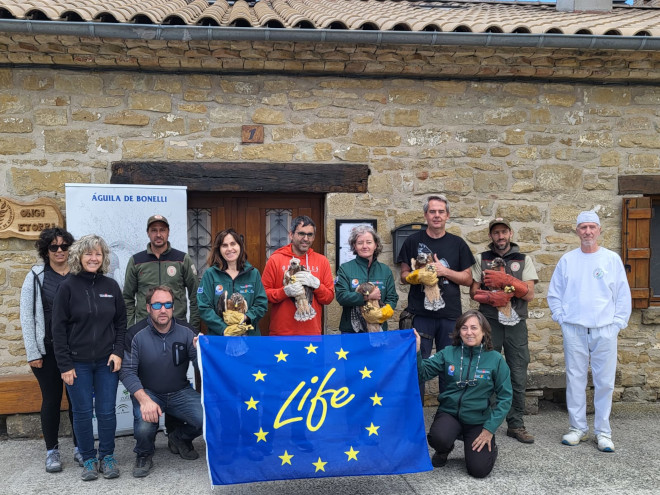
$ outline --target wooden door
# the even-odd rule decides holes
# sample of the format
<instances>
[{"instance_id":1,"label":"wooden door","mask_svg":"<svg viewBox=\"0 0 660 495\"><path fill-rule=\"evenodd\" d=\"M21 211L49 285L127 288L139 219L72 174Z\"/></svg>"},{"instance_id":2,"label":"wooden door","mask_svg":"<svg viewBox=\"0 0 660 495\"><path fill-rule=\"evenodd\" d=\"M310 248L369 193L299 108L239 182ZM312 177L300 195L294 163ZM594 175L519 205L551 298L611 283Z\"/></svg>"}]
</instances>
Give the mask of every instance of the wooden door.
<instances>
[{"instance_id":1,"label":"wooden door","mask_svg":"<svg viewBox=\"0 0 660 495\"><path fill-rule=\"evenodd\" d=\"M222 230L231 227L244 236L248 261L262 273L269 255L278 247L290 243L286 234L289 228L291 220L300 215L307 215L315 222L317 234L312 247L315 251L323 253L325 244L323 217L324 198L322 194L298 194L222 193L194 192L190 191L188 195L189 227L189 249L201 276L205 265L205 260L216 234ZM267 334L269 323L269 313L258 324L263 335Z\"/></svg>"}]
</instances>

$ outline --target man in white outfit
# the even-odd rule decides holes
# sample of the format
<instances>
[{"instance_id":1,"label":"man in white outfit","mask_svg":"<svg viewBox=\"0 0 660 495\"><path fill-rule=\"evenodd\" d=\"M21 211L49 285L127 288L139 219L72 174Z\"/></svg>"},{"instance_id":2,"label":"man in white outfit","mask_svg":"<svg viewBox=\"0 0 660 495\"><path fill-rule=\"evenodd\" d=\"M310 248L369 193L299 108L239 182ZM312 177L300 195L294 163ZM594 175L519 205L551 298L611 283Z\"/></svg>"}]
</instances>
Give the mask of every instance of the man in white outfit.
<instances>
[{"instance_id":1,"label":"man in white outfit","mask_svg":"<svg viewBox=\"0 0 660 495\"><path fill-rule=\"evenodd\" d=\"M589 429L586 418L586 391L589 363L592 370L595 415L594 420L595 440L601 452L614 452L609 419L611 409L617 361L617 338L619 331L626 327L631 313L631 293L621 259L616 253L599 246L597 241L601 231L599 216L594 211L582 211L577 218L576 232L581 242L580 248L571 251L562 256L551 278L547 299L554 320L560 324L562 329L566 371L566 396L570 427L569 432L561 438L563 444L573 446L587 440Z\"/></svg>"}]
</instances>

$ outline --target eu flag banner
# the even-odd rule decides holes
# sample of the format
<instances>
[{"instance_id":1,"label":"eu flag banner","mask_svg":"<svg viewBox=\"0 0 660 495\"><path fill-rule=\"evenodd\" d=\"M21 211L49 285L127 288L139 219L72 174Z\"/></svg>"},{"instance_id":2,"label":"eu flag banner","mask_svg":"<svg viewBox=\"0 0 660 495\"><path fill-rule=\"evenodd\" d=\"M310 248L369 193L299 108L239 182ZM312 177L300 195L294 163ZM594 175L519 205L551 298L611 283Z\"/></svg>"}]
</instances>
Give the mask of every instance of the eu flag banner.
<instances>
[{"instance_id":1,"label":"eu flag banner","mask_svg":"<svg viewBox=\"0 0 660 495\"><path fill-rule=\"evenodd\" d=\"M419 396L414 335L411 329L378 333L321 336L241 337L200 336L198 348L203 387L204 433L207 446L207 459L212 485L218 485L299 478L399 474L432 470L425 435L423 412Z\"/></svg>"}]
</instances>

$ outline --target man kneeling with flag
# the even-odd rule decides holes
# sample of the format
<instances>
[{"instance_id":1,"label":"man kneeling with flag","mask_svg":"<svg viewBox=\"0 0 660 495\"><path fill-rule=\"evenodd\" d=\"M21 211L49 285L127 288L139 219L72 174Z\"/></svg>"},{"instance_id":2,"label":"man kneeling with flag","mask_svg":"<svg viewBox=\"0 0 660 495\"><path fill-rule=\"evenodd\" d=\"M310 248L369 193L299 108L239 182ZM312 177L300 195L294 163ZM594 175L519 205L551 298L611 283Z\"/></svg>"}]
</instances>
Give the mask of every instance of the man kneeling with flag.
<instances>
[{"instance_id":1,"label":"man kneeling with flag","mask_svg":"<svg viewBox=\"0 0 660 495\"><path fill-rule=\"evenodd\" d=\"M185 459L195 459L199 457L191 441L202 434L203 415L200 394L191 387L187 377L188 366L191 361L196 364L197 354L196 350L197 338L190 328L180 324L173 319L173 290L165 285L149 289L146 296L148 318L131 327L126 334L125 355L120 372L120 379L130 394L133 401L135 449L137 456L133 472L133 477L146 477L153 465L152 459L155 449L155 439L159 424L159 419L165 412L186 423L168 435L169 450Z\"/></svg>"}]
</instances>

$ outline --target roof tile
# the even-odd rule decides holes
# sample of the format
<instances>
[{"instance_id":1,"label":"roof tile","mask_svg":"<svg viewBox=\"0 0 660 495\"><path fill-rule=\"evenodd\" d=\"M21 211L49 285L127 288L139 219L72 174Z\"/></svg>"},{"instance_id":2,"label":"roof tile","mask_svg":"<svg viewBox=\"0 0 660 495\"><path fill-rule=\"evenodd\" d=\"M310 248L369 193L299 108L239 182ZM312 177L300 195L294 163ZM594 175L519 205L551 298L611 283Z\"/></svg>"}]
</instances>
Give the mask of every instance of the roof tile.
<instances>
[{"instance_id":1,"label":"roof tile","mask_svg":"<svg viewBox=\"0 0 660 495\"><path fill-rule=\"evenodd\" d=\"M29 0L22 2L15 0L0 0L0 17L28 20L33 19L130 23L135 21L157 24L171 24L267 27L282 27L290 29L299 27L345 29L355 30L366 29L423 31L428 30L482 32L492 31L505 33L520 32L542 33L555 32L570 34L581 33L660 36L660 0L634 0L633 6L615 5L612 11L599 13L579 12L573 13L556 11L554 4L538 2L511 2L456 0L436 1L372 0L260 0L256 3L237 0L230 6L226 0L218 0L211 4L206 0Z\"/></svg>"}]
</instances>

